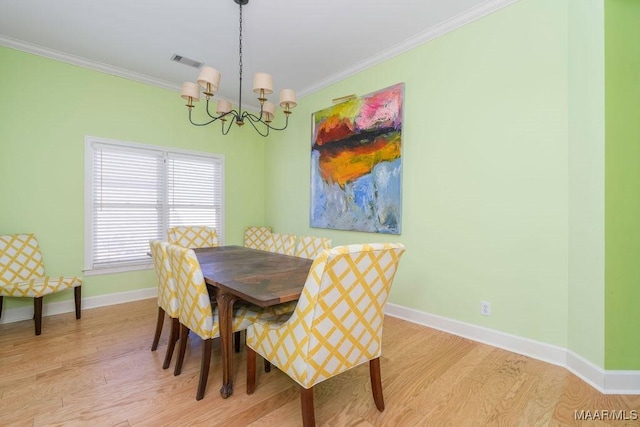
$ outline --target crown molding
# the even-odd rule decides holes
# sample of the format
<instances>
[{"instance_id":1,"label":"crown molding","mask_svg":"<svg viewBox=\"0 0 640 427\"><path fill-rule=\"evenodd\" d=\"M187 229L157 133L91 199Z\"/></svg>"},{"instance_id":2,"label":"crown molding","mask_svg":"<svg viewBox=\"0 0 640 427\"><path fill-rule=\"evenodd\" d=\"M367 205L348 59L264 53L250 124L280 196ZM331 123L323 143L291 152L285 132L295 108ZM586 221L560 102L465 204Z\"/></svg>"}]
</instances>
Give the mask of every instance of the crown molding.
<instances>
[{"instance_id":1,"label":"crown molding","mask_svg":"<svg viewBox=\"0 0 640 427\"><path fill-rule=\"evenodd\" d=\"M0 35L0 45L44 57L89 69L143 83L178 92L182 89L174 83L118 67L90 60L33 44Z\"/></svg>"},{"instance_id":2,"label":"crown molding","mask_svg":"<svg viewBox=\"0 0 640 427\"><path fill-rule=\"evenodd\" d=\"M487 0L481 4L441 23L388 49L370 57L356 64L326 78L308 87L298 91L299 98L309 95L385 61L408 51L414 48L437 38L447 33L464 26L474 21L519 1L520 0Z\"/></svg>"},{"instance_id":3,"label":"crown molding","mask_svg":"<svg viewBox=\"0 0 640 427\"><path fill-rule=\"evenodd\" d=\"M308 87L298 91L298 97L301 98L322 89L405 52L492 13L520 0L488 0L465 12L447 20L426 31L408 39L392 47L328 77ZM174 83L111 65L90 60L8 37L0 34L0 45L56 60L89 69L143 83L173 91L180 92L180 86ZM259 110L255 105L249 106Z\"/></svg>"},{"instance_id":4,"label":"crown molding","mask_svg":"<svg viewBox=\"0 0 640 427\"><path fill-rule=\"evenodd\" d=\"M180 93L181 89L180 85L164 80L155 78L141 73L137 73L126 69L68 54L55 50L11 38L6 36L0 35L0 45L62 62L100 72L161 88ZM245 103L245 109L260 112L260 107L250 103ZM238 102L218 95L217 99L224 99L234 104Z\"/></svg>"}]
</instances>

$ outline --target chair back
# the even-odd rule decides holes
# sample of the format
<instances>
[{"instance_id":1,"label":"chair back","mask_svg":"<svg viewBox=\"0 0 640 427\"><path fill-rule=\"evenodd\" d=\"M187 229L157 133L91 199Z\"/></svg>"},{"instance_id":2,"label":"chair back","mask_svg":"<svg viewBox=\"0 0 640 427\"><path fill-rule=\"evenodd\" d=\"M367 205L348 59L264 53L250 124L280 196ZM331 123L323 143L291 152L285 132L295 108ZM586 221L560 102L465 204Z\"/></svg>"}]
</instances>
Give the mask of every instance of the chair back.
<instances>
[{"instance_id":1,"label":"chair back","mask_svg":"<svg viewBox=\"0 0 640 427\"><path fill-rule=\"evenodd\" d=\"M245 229L244 238L244 246L249 248L267 251L268 249L268 241L271 234L271 227L265 226L250 226Z\"/></svg>"},{"instance_id":2,"label":"chair back","mask_svg":"<svg viewBox=\"0 0 640 427\"><path fill-rule=\"evenodd\" d=\"M179 306L179 322L204 339L212 338L219 335L219 324L214 319L211 302L199 263L193 250L175 245L168 245L167 250L170 264L176 281Z\"/></svg>"},{"instance_id":3,"label":"chair back","mask_svg":"<svg viewBox=\"0 0 640 427\"><path fill-rule=\"evenodd\" d=\"M384 243L339 246L322 252L313 263L301 296L294 312L287 322L296 341L286 348L295 349L295 354L277 354L274 362L306 389L326 379L380 356L384 310L399 261L406 248L401 244Z\"/></svg>"},{"instance_id":4,"label":"chair back","mask_svg":"<svg viewBox=\"0 0 640 427\"><path fill-rule=\"evenodd\" d=\"M158 283L158 305L172 318L178 318L178 309L179 307L176 282L173 275L167 252L168 243L158 240L150 240L150 247Z\"/></svg>"},{"instance_id":5,"label":"chair back","mask_svg":"<svg viewBox=\"0 0 640 427\"><path fill-rule=\"evenodd\" d=\"M295 248L296 236L291 234L271 233L268 243L268 251L281 254L290 255L294 255Z\"/></svg>"},{"instance_id":6,"label":"chair back","mask_svg":"<svg viewBox=\"0 0 640 427\"><path fill-rule=\"evenodd\" d=\"M24 282L44 276L45 270L37 239L34 234L15 234L11 235L0 235L0 284L8 285L14 283Z\"/></svg>"},{"instance_id":7,"label":"chair back","mask_svg":"<svg viewBox=\"0 0 640 427\"><path fill-rule=\"evenodd\" d=\"M178 226L168 229L168 237L169 243L188 248L216 247L220 245L216 229L212 227L204 226Z\"/></svg>"},{"instance_id":8,"label":"chair back","mask_svg":"<svg viewBox=\"0 0 640 427\"><path fill-rule=\"evenodd\" d=\"M310 259L314 259L325 249L331 249L331 239L311 236L302 236L298 241L295 251L295 256Z\"/></svg>"}]
</instances>

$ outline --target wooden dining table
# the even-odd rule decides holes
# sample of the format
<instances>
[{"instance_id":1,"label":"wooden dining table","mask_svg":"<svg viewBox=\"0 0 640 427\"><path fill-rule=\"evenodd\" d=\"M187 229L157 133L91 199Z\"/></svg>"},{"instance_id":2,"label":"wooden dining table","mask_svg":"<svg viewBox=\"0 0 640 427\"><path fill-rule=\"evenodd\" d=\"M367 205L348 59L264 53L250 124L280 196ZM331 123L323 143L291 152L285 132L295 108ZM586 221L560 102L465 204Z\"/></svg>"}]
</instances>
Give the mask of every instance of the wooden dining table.
<instances>
[{"instance_id":1,"label":"wooden dining table","mask_svg":"<svg viewBox=\"0 0 640 427\"><path fill-rule=\"evenodd\" d=\"M216 247L194 249L202 270L205 282L215 289L219 313L219 321L222 352L223 384L220 393L223 398L229 397L233 392L233 329L233 307L235 302L239 300L247 301L260 307L267 307L299 299L313 260L238 246L220 246Z\"/></svg>"}]
</instances>

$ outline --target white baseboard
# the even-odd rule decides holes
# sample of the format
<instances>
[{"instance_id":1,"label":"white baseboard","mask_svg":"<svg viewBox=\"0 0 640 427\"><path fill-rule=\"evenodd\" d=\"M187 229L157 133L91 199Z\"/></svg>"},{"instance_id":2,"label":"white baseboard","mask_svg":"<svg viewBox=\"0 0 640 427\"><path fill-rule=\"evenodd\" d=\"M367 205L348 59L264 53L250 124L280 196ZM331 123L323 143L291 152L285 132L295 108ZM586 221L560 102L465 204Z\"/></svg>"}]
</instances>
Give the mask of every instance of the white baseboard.
<instances>
[{"instance_id":1,"label":"white baseboard","mask_svg":"<svg viewBox=\"0 0 640 427\"><path fill-rule=\"evenodd\" d=\"M640 371L607 371L568 349L494 330L393 304L387 303L385 314L435 329L530 357L565 368L601 392L607 394L640 394Z\"/></svg>"},{"instance_id":2,"label":"white baseboard","mask_svg":"<svg viewBox=\"0 0 640 427\"><path fill-rule=\"evenodd\" d=\"M132 291L82 298L82 310L112 305L150 298L157 298L157 287L153 287ZM0 323L9 323L32 319L34 311L33 304L25 306L3 310L2 317ZM63 301L47 303L45 296L43 304L43 317L75 311L75 304L73 298Z\"/></svg>"},{"instance_id":3,"label":"white baseboard","mask_svg":"<svg viewBox=\"0 0 640 427\"><path fill-rule=\"evenodd\" d=\"M385 314L496 347L566 368L574 374L601 392L607 394L640 394L640 371L607 371L568 349L498 331L389 303L386 307ZM82 298L82 310L153 298L157 298L157 287L132 291ZM0 324L32 319L33 315L33 305L4 310ZM46 298L43 307L43 316L72 312L75 308L73 299L46 304Z\"/></svg>"}]
</instances>

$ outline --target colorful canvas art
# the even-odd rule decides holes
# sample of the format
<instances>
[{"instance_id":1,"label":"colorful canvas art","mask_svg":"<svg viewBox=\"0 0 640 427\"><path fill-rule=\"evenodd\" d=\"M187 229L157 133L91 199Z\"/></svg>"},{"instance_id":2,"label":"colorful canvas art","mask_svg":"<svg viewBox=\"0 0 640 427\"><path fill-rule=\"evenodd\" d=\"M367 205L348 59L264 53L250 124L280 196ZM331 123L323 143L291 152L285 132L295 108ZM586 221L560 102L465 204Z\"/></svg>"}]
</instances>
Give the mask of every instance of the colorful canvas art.
<instances>
[{"instance_id":1,"label":"colorful canvas art","mask_svg":"<svg viewBox=\"0 0 640 427\"><path fill-rule=\"evenodd\" d=\"M311 198L310 227L394 234L401 234L402 127L403 119L403 101L404 83L399 84L325 109L312 114L311 182Z\"/></svg>"}]
</instances>

